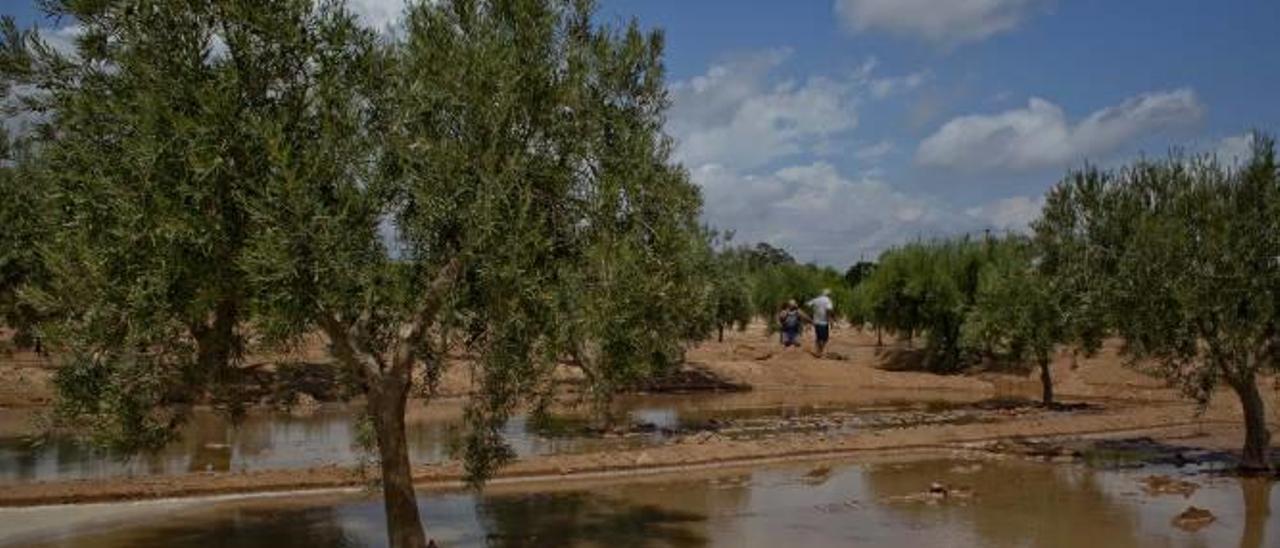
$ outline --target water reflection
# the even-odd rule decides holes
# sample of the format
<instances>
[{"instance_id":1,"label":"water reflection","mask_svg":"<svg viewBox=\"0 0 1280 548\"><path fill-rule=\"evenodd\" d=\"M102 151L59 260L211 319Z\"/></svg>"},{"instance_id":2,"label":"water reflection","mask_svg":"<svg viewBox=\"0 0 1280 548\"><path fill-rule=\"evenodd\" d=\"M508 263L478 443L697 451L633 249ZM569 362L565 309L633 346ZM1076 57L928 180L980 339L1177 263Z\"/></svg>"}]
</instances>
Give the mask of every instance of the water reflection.
<instances>
[{"instance_id":1,"label":"water reflection","mask_svg":"<svg viewBox=\"0 0 1280 548\"><path fill-rule=\"evenodd\" d=\"M1189 498L1140 494L1138 482L1147 472L1099 471L1018 461L982 463L934 460L908 463L793 465L691 477L635 479L626 483L565 484L498 487L481 496L469 493L436 493L419 499L430 535L446 546L906 546L1086 546L1090 548L1145 546L1185 547L1238 545L1250 548L1280 545L1269 510L1279 493L1269 482L1195 477L1204 486ZM45 532L26 528L22 538L8 538L37 546L133 547L280 546L384 547L382 507L375 496L304 496L206 504L196 507L167 507L161 502L108 525L91 521L91 512L69 507L43 510L52 524ZM1220 520L1197 533L1186 533L1172 527L1169 519L1190 504L1211 509ZM973 487L974 496L929 502L901 497L922 492L934 481ZM20 521L40 521L35 514L0 509L0 532Z\"/></svg>"},{"instance_id":2,"label":"water reflection","mask_svg":"<svg viewBox=\"0 0 1280 548\"><path fill-rule=\"evenodd\" d=\"M95 452L67 438L55 438L38 447L16 432L0 432L0 482L28 481L202 472L226 472L355 464L362 452L353 446L359 409L354 406L327 405L305 415L276 412L255 412L236 427L214 413L198 412L187 425L180 439L156 453L139 455L125 461ZM562 419L546 428L534 428L523 415L511 418L503 432L519 456L632 448L662 442L671 430L703 428L714 421L813 416L836 412L870 412L907 408L935 408L977 401L983 394L938 392L934 394L879 392L873 395L819 392L807 393L774 393L706 394L626 397L618 401L618 415L648 426L647 434L604 438L584 433L589 421L581 411L562 411ZM444 401L411 408L406 421L410 458L416 463L432 463L447 459L462 416L460 402ZM7 417L5 424L22 424L22 420Z\"/></svg>"},{"instance_id":3,"label":"water reflection","mask_svg":"<svg viewBox=\"0 0 1280 548\"><path fill-rule=\"evenodd\" d=\"M1249 478L1238 481L1242 492L1245 512L1245 522L1241 532L1240 548L1262 548L1269 545L1264 544L1267 534L1268 524L1271 519L1271 499L1274 482L1266 479L1256 478Z\"/></svg>"},{"instance_id":4,"label":"water reflection","mask_svg":"<svg viewBox=\"0 0 1280 548\"><path fill-rule=\"evenodd\" d=\"M865 473L869 493L891 502L884 506L912 528L954 527L971 533L981 545L993 547L1079 547L1138 546L1143 544L1136 535L1140 529L1137 514L1139 509L1115 497L1102 482L1105 473L1084 467L1006 466L978 463L957 466L944 462L918 463L870 466ZM971 489L973 498L921 499L909 497L927 491L935 481L953 489Z\"/></svg>"},{"instance_id":5,"label":"water reflection","mask_svg":"<svg viewBox=\"0 0 1280 548\"><path fill-rule=\"evenodd\" d=\"M584 492L559 494L500 497L483 500L477 507L490 546L512 547L519 546L542 547L559 547L577 544L618 547L665 545L677 547L704 546L708 540L689 526L706 520L704 515L680 510L667 509L657 505L631 503L625 500L599 496Z\"/></svg>"}]
</instances>

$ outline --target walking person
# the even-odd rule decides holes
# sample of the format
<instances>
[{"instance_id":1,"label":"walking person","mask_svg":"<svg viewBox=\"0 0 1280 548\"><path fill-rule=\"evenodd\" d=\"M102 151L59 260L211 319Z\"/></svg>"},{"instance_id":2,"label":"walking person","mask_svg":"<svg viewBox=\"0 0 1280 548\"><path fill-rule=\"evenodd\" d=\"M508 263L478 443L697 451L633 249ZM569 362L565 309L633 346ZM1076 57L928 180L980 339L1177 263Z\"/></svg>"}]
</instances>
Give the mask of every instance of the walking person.
<instances>
[{"instance_id":1,"label":"walking person","mask_svg":"<svg viewBox=\"0 0 1280 548\"><path fill-rule=\"evenodd\" d=\"M809 317L800 309L796 301L792 298L778 315L778 320L781 333L782 343L785 349L793 346L800 347L800 333L804 322L811 321Z\"/></svg>"},{"instance_id":2,"label":"walking person","mask_svg":"<svg viewBox=\"0 0 1280 548\"><path fill-rule=\"evenodd\" d=\"M812 310L812 321L814 327L817 357L822 358L825 353L825 348L829 340L830 332L830 318L834 305L830 297L830 289L823 289L821 295L807 302L807 306Z\"/></svg>"}]
</instances>

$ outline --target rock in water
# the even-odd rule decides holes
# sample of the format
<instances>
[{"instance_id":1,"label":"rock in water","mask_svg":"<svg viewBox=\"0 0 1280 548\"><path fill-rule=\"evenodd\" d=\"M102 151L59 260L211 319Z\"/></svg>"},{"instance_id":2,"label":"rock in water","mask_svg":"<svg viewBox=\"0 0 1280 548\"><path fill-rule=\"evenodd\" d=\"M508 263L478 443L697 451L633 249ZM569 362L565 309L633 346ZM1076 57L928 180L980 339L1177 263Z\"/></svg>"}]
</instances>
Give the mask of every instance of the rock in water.
<instances>
[{"instance_id":1,"label":"rock in water","mask_svg":"<svg viewBox=\"0 0 1280 548\"><path fill-rule=\"evenodd\" d=\"M933 482L930 486L928 493L933 496L943 497L944 498L948 496L949 492L948 488L940 482Z\"/></svg>"},{"instance_id":2,"label":"rock in water","mask_svg":"<svg viewBox=\"0 0 1280 548\"><path fill-rule=\"evenodd\" d=\"M813 469L806 473L806 477L811 478L825 478L831 474L831 467L827 466L820 466Z\"/></svg>"},{"instance_id":3,"label":"rock in water","mask_svg":"<svg viewBox=\"0 0 1280 548\"><path fill-rule=\"evenodd\" d=\"M1187 532L1194 532L1204 528L1216 520L1216 518L1210 511L1200 508L1194 506L1190 506L1180 514L1173 519L1173 525Z\"/></svg>"},{"instance_id":4,"label":"rock in water","mask_svg":"<svg viewBox=\"0 0 1280 548\"><path fill-rule=\"evenodd\" d=\"M1185 497L1189 497L1199 488L1198 484L1188 481L1174 478L1164 475L1152 475L1142 480L1146 492L1150 495L1170 494L1181 495Z\"/></svg>"}]
</instances>

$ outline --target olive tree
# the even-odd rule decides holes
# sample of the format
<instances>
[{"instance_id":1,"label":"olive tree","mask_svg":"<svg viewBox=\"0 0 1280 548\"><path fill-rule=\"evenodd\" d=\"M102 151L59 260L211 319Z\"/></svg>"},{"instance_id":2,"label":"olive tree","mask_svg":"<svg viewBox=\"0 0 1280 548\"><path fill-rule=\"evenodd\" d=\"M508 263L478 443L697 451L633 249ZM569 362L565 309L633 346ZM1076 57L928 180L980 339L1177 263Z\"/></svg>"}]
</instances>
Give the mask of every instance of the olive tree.
<instances>
[{"instance_id":1,"label":"olive tree","mask_svg":"<svg viewBox=\"0 0 1280 548\"><path fill-rule=\"evenodd\" d=\"M271 155L275 172L251 216L257 227L243 261L254 291L253 307L263 331L282 341L318 330L327 335L337 362L361 380L376 436L390 542L396 547L424 545L405 438L404 414L413 386L430 387L448 364L444 356L451 348L466 351L475 388L466 412L465 460L470 480L480 483L513 455L499 429L516 406L541 404L549 394L551 372L560 362L581 368L593 395L601 396L680 362L687 342L708 334L706 269L707 243L697 223L701 200L696 188L670 159L670 141L661 133L666 105L661 34L643 34L634 23L620 30L594 25L591 3L541 0L456 0L411 4L399 35L377 48L363 74L365 100L314 104L331 147Z\"/></svg>"},{"instance_id":2,"label":"olive tree","mask_svg":"<svg viewBox=\"0 0 1280 548\"><path fill-rule=\"evenodd\" d=\"M1083 311L1124 338L1132 364L1147 366L1204 404L1220 384L1227 384L1240 400L1246 429L1241 468L1254 471L1269 470L1269 433L1256 375L1277 370L1278 322L1280 318L1280 185L1273 139L1258 135L1249 161L1238 169L1227 168L1211 157L1174 157L1161 161L1142 160L1117 171L1086 169L1073 173L1049 193L1042 218L1034 226L1038 246L1043 250L1042 265L1045 274L1080 292Z\"/></svg>"},{"instance_id":3,"label":"olive tree","mask_svg":"<svg viewBox=\"0 0 1280 548\"><path fill-rule=\"evenodd\" d=\"M994 353L998 358L1015 362L1029 362L1038 367L1042 386L1042 401L1047 407L1055 402L1050 364L1058 346L1081 340L1080 330L1088 328L1079 318L1075 292L1065 290L1039 268L1040 262L1033 242L1024 236L1011 235L999 240L989 240L974 302L965 319L962 336L964 346L972 350Z\"/></svg>"},{"instance_id":4,"label":"olive tree","mask_svg":"<svg viewBox=\"0 0 1280 548\"><path fill-rule=\"evenodd\" d=\"M965 237L956 239L913 243L888 250L882 254L875 269L859 285L857 302L874 324L895 333L904 333L910 343L917 332L927 336L926 363L931 370L954 372L963 367L969 357L961 339L963 325L976 297L979 273L986 260L984 245Z\"/></svg>"},{"instance_id":5,"label":"olive tree","mask_svg":"<svg viewBox=\"0 0 1280 548\"><path fill-rule=\"evenodd\" d=\"M712 243L717 246L708 262L710 270L709 276L712 322L717 332L717 340L723 343L725 327L743 330L751 320L753 312L748 266L748 258L746 250L727 246L732 236L712 236Z\"/></svg>"},{"instance_id":6,"label":"olive tree","mask_svg":"<svg viewBox=\"0 0 1280 548\"><path fill-rule=\"evenodd\" d=\"M23 107L48 116L38 134L38 171L51 187L57 229L40 251L51 280L30 301L65 313L50 326L67 358L57 377L61 417L122 451L154 448L170 440L192 402L238 402L233 375L248 332L263 343L288 344L317 331L326 335L335 362L359 382L376 435L391 545L420 546L426 542L415 502L403 418L412 387L430 388L443 370L447 350L463 350L477 387L467 411L465 458L469 477L478 484L512 456L498 429L519 404L545 404L558 363L581 367L596 399L680 363L687 344L710 333L707 241L697 222L702 199L671 158L671 141L661 132L666 107L661 34L597 26L590 1L517 0L416 2L408 6L403 29L382 38L359 26L340 2L219 0L79 2L51 0L46 7L83 25L74 54L62 54L28 33L6 33L0 60L6 85L35 88Z\"/></svg>"},{"instance_id":7,"label":"olive tree","mask_svg":"<svg viewBox=\"0 0 1280 548\"><path fill-rule=\"evenodd\" d=\"M843 277L835 269L811 264L782 263L763 267L750 274L751 294L750 299L757 316L767 319L771 327L776 327L774 320L781 306L790 300L795 300L802 305L807 301L820 295L824 289L829 289L836 308L831 311L833 318L848 317L847 311L852 302L852 293L844 283Z\"/></svg>"},{"instance_id":8,"label":"olive tree","mask_svg":"<svg viewBox=\"0 0 1280 548\"><path fill-rule=\"evenodd\" d=\"M366 37L334 1L286 0L268 3L227 0L121 0L106 2L42 1L51 16L77 21L80 31L72 51L64 52L44 44L35 33L6 32L1 66L6 86L27 88L20 105L40 120L32 136L40 178L52 197L48 226L56 227L40 250L49 281L29 295L36 306L61 312L48 328L67 362L57 371L61 417L89 427L102 440L127 450L149 447L169 439L191 404L211 399L234 412L242 408L235 386L236 366L245 348L250 289L242 256L255 228L250 209L269 180L315 176L315 172L283 173L271 156L294 157L317 149L322 115L311 107L324 83L339 78Z\"/></svg>"}]
</instances>

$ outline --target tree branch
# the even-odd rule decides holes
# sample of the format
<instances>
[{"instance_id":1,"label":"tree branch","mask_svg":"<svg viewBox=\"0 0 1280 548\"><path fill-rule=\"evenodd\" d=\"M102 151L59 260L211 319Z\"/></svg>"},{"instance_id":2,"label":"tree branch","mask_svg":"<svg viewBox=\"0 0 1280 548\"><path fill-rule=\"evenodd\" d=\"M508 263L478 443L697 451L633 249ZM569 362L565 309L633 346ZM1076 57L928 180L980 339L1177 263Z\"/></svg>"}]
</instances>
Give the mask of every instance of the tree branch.
<instances>
[{"instance_id":1,"label":"tree branch","mask_svg":"<svg viewBox=\"0 0 1280 548\"><path fill-rule=\"evenodd\" d=\"M338 359L366 380L372 380L380 378L382 374L382 370L378 363L356 349L352 342L347 328L330 312L326 310L320 313L319 317L322 330L327 334L333 346L333 353Z\"/></svg>"},{"instance_id":2,"label":"tree branch","mask_svg":"<svg viewBox=\"0 0 1280 548\"><path fill-rule=\"evenodd\" d=\"M461 272L463 264L459 258L454 257L438 271L435 277L428 286L418 309L414 314L412 320L401 329L399 335L399 342L389 374L396 376L407 374L416 358L417 351L428 328L435 323L436 316L444 304L448 292L453 289L454 282Z\"/></svg>"}]
</instances>

